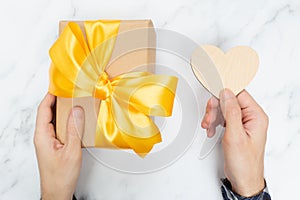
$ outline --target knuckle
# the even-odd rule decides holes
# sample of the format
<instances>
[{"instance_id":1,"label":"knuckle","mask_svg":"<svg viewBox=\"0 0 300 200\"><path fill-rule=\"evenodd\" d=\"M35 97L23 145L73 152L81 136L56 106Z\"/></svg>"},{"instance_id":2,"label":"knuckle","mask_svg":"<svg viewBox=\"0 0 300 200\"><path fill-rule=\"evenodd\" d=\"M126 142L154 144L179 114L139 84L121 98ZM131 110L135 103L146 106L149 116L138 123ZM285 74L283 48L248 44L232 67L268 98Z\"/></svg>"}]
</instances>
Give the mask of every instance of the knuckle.
<instances>
[{"instance_id":1,"label":"knuckle","mask_svg":"<svg viewBox=\"0 0 300 200\"><path fill-rule=\"evenodd\" d=\"M258 115L257 113L257 116L262 125L268 126L269 124L269 117L264 111L261 107L260 110L257 111Z\"/></svg>"},{"instance_id":2,"label":"knuckle","mask_svg":"<svg viewBox=\"0 0 300 200\"><path fill-rule=\"evenodd\" d=\"M228 137L229 136L224 135L224 137L222 141L223 146L225 146L229 148L231 148L237 145L238 141L237 143L236 139Z\"/></svg>"},{"instance_id":3,"label":"knuckle","mask_svg":"<svg viewBox=\"0 0 300 200\"><path fill-rule=\"evenodd\" d=\"M211 98L210 98L207 103L207 108L212 108L213 106L213 101L212 103L213 99Z\"/></svg>"},{"instance_id":4,"label":"knuckle","mask_svg":"<svg viewBox=\"0 0 300 200\"><path fill-rule=\"evenodd\" d=\"M206 121L203 120L201 123L201 127L203 128L207 128L208 126L206 122Z\"/></svg>"},{"instance_id":5,"label":"knuckle","mask_svg":"<svg viewBox=\"0 0 300 200\"><path fill-rule=\"evenodd\" d=\"M79 148L67 148L64 154L64 160L67 162L72 162L76 161L75 162L81 159L81 148L79 152L78 149Z\"/></svg>"}]
</instances>

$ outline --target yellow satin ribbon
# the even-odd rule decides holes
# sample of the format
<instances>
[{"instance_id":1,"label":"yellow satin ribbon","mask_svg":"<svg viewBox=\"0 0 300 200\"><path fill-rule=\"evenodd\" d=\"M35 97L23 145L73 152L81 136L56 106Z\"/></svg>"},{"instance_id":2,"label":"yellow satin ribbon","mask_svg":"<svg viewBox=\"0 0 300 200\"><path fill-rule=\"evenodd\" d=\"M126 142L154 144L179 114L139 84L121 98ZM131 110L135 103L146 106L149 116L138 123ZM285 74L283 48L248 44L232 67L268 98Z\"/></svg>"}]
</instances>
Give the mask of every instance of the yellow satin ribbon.
<instances>
[{"instance_id":1,"label":"yellow satin ribbon","mask_svg":"<svg viewBox=\"0 0 300 200\"><path fill-rule=\"evenodd\" d=\"M68 23L58 39L50 49L50 56L52 60L52 64L50 68L50 81L49 92L56 96L71 98L90 96L101 99L100 109L98 115L95 142L95 147L106 147L107 145L102 139L103 137L112 144L119 148L132 149L141 156L145 156L152 148L154 144L161 142L161 136L158 128L154 123L149 116L171 116L177 83L177 78L172 76L160 75L155 75L148 72L129 72L110 79L104 70L110 59L114 46L116 37L118 33L120 22L119 20L98 20L96 21L85 21L84 26L86 38L77 23L73 22Z\"/></svg>"}]
</instances>

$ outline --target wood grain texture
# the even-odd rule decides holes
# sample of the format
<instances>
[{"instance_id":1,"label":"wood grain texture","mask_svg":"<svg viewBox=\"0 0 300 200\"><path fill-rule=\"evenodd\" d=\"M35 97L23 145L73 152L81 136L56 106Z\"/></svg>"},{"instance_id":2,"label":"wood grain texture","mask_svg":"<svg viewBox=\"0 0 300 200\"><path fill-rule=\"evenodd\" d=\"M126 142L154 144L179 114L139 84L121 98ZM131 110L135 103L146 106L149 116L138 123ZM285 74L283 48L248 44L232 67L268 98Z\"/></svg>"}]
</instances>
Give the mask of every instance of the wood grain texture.
<instances>
[{"instance_id":1,"label":"wood grain texture","mask_svg":"<svg viewBox=\"0 0 300 200\"><path fill-rule=\"evenodd\" d=\"M199 46L193 53L191 57L191 65L196 77L205 88L216 97L218 98L221 90L227 88L233 91L235 95L242 91L250 82L254 77L258 69L259 61L258 55L252 48L245 46L238 46L231 49L225 53L217 47L212 45L206 45L202 46Z\"/></svg>"}]
</instances>

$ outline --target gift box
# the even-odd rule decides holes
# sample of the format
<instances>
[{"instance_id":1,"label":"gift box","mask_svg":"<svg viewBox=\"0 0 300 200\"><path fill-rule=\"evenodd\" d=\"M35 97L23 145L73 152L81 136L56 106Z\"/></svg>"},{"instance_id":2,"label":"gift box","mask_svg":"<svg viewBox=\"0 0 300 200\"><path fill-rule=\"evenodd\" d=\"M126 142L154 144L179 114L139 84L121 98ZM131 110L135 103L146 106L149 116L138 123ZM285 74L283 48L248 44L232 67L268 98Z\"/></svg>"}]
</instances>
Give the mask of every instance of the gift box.
<instances>
[{"instance_id":1,"label":"gift box","mask_svg":"<svg viewBox=\"0 0 300 200\"><path fill-rule=\"evenodd\" d=\"M50 50L50 55L52 62L50 69L50 81L49 92L57 96L56 109L56 136L63 144L66 139L66 128L69 114L73 106L81 106L85 113L85 124L82 147L95 147L133 149L137 154L144 154L149 152L155 143L161 142L160 133L150 116L171 116L177 81L177 77L153 74L155 66L155 53L156 37L151 20L97 20L93 21L78 21L74 22L60 21L59 26L60 36Z\"/></svg>"}]
</instances>

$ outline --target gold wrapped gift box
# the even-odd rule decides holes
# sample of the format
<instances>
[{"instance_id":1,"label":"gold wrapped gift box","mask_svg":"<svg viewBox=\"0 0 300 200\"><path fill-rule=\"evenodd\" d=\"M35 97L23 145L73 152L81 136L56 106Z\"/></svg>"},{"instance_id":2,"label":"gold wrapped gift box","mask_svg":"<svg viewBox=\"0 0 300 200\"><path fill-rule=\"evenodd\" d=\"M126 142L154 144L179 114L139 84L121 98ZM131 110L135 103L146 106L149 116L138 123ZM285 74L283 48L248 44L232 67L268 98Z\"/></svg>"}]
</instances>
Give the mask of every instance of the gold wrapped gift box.
<instances>
[{"instance_id":1,"label":"gold wrapped gift box","mask_svg":"<svg viewBox=\"0 0 300 200\"><path fill-rule=\"evenodd\" d=\"M50 50L52 64L50 70L50 81L49 92L57 96L56 125L57 138L63 143L66 139L66 131L68 116L73 106L81 106L85 112L85 125L82 143L83 147L130 148L139 154L146 154L151 150L154 144L161 141L160 132L149 116L171 116L177 82L177 78L163 75L153 75L155 64L155 57L156 37L151 20L99 20L97 21L79 21L75 22L61 21L59 25L60 37ZM101 112L111 116L102 118L99 125L99 119ZM103 107L100 99L105 100ZM102 126L107 126L104 132ZM122 88L127 87L125 93ZM139 126L135 129L135 123ZM115 112L119 109L124 111Z\"/></svg>"}]
</instances>

